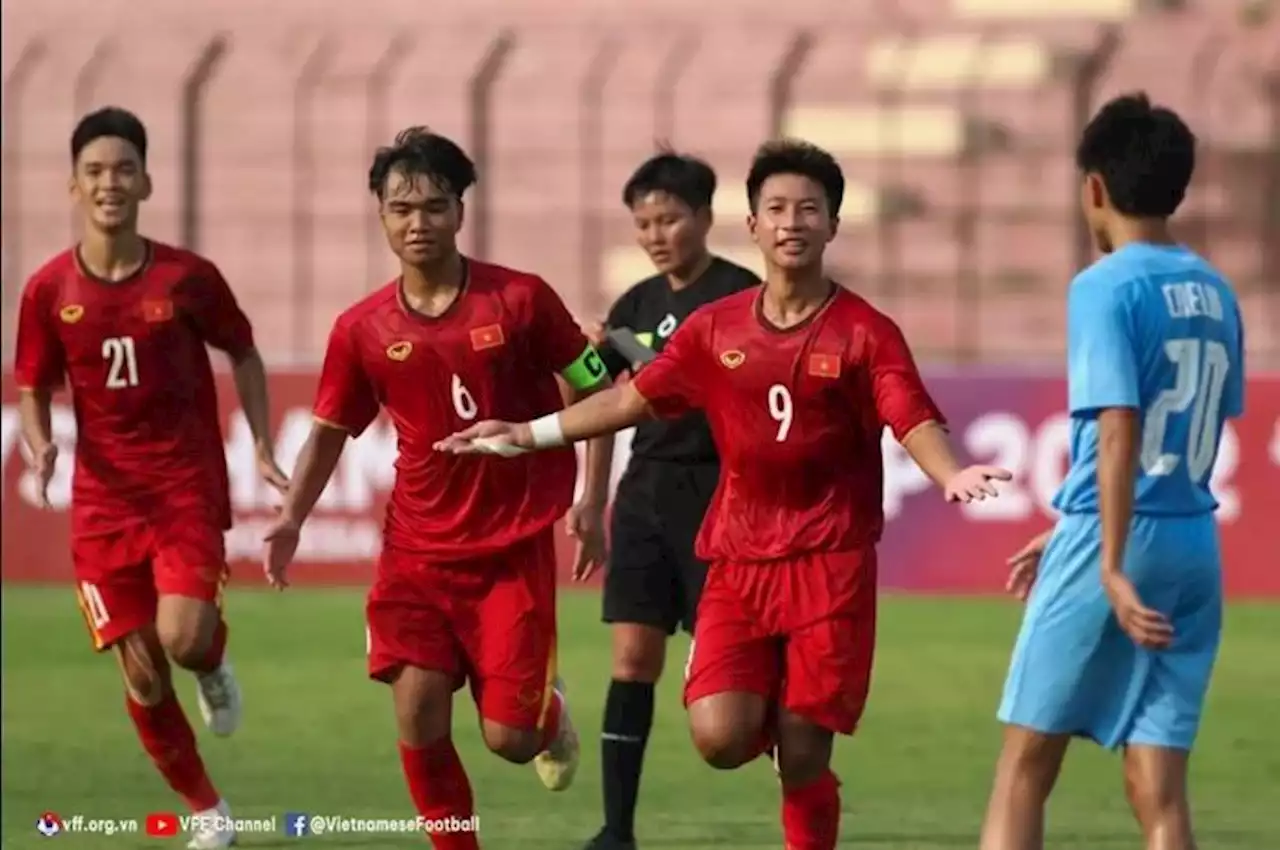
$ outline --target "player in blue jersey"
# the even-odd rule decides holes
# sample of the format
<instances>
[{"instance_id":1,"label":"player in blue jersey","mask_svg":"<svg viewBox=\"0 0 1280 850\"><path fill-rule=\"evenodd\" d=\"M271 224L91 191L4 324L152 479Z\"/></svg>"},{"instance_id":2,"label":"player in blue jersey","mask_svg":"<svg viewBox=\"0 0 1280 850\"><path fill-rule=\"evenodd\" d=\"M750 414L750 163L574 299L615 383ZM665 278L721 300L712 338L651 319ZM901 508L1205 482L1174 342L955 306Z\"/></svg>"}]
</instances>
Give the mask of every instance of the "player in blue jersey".
<instances>
[{"instance_id":1,"label":"player in blue jersey","mask_svg":"<svg viewBox=\"0 0 1280 850\"><path fill-rule=\"evenodd\" d=\"M1184 198L1195 164L1195 137L1178 116L1135 94L1106 104L1085 129L1077 154L1085 216L1103 258L1074 278L1068 296L1068 387L1072 429L1069 473L1054 503L1062 515L1058 523L1011 559L1010 591L1029 599L998 714L1007 727L981 842L982 850L1034 850L1043 846L1044 807L1071 737L1087 737L1108 748L1124 748L1125 790L1151 850L1188 850L1195 847L1186 790L1187 766L1219 644L1222 618L1221 561L1210 480L1225 419L1242 414L1244 389L1243 334L1238 303L1225 279L1201 257L1172 239L1167 222Z\"/></svg>"}]
</instances>

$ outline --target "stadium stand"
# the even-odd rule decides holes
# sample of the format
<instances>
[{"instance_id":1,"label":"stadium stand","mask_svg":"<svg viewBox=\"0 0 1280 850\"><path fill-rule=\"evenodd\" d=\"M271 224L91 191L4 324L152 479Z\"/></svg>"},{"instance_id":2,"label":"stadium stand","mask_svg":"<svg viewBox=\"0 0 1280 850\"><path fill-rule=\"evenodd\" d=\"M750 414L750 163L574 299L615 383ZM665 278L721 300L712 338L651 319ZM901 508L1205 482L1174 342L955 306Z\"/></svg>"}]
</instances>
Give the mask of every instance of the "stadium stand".
<instances>
[{"instance_id":1,"label":"stadium stand","mask_svg":"<svg viewBox=\"0 0 1280 850\"><path fill-rule=\"evenodd\" d=\"M908 0L887 11L820 0L776 4L747 0L733 8L662 0L623 6L601 2L422 4L399 0L263 5L246 0L194 0L179 6L156 0L54 0L4 9L4 351L11 355L12 309L23 278L73 236L65 202L66 136L78 112L113 101L140 113L152 131L156 194L146 213L150 233L190 245L218 260L254 316L273 362L314 362L334 312L390 273L364 180L372 150L402 126L423 123L460 139L479 160L483 180L468 210L468 243L477 254L544 273L584 317L596 314L629 282L649 272L631 239L618 191L628 171L661 140L703 155L720 171L718 250L754 265L740 180L756 143L779 132L804 137L838 152L851 180L835 257L841 275L900 319L927 359L1025 362L1059 357L1063 345L1061 289L1087 254L1076 219L1071 148L1081 120L1102 97L1140 87L1186 114L1203 140L1203 167L1181 223L1190 242L1205 249L1235 281L1247 306L1255 363L1280 359L1280 20L1271 3L1210 0Z\"/></svg>"}]
</instances>

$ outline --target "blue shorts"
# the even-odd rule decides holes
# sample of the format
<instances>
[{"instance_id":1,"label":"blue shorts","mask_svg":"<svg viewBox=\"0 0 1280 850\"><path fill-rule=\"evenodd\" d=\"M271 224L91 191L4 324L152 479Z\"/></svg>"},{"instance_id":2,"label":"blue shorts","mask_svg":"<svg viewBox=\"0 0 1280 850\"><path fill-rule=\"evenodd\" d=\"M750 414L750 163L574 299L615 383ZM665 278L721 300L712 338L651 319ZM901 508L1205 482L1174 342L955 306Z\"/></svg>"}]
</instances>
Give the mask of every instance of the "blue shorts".
<instances>
[{"instance_id":1,"label":"blue shorts","mask_svg":"<svg viewBox=\"0 0 1280 850\"><path fill-rule=\"evenodd\" d=\"M1044 554L1014 650L998 716L1002 722L1049 734L1068 734L1090 738L1109 749L1131 744L1190 750L1196 736L1220 640L1222 620L1221 562L1216 523L1212 515L1169 517L1138 516L1133 520L1124 567L1145 605L1169 617L1174 630L1173 644L1163 651L1140 648L1120 628L1100 582L1101 527L1098 515L1065 515L1060 519Z\"/></svg>"}]
</instances>

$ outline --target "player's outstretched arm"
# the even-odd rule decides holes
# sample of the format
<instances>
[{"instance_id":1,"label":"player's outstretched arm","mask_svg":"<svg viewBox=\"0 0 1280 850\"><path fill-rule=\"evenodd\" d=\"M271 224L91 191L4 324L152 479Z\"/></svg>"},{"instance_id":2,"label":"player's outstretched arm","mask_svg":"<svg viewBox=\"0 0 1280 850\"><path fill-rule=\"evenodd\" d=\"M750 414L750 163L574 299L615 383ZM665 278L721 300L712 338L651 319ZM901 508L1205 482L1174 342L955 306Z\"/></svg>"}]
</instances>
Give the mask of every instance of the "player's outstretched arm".
<instances>
[{"instance_id":1,"label":"player's outstretched arm","mask_svg":"<svg viewBox=\"0 0 1280 850\"><path fill-rule=\"evenodd\" d=\"M302 525L320 497L332 475L341 456L348 434L344 429L317 421L299 454L294 474L278 518L265 537L264 571L270 584L281 589L287 586L286 572L298 545Z\"/></svg>"},{"instance_id":2,"label":"player's outstretched arm","mask_svg":"<svg viewBox=\"0 0 1280 850\"><path fill-rule=\"evenodd\" d=\"M268 384L265 365L257 348L250 348L234 362L234 382L239 400L254 440L259 473L266 482L280 492L285 492L289 485L288 479L275 461L273 437L270 425Z\"/></svg>"},{"instance_id":3,"label":"player's outstretched arm","mask_svg":"<svg viewBox=\"0 0 1280 850\"><path fill-rule=\"evenodd\" d=\"M929 420L915 427L903 437L901 443L911 457L933 482L943 490L948 501L967 503L998 496L998 492L992 481L1010 481L1013 476L1011 471L996 466L976 465L962 468L952 450L946 431L937 420Z\"/></svg>"},{"instance_id":4,"label":"player's outstretched arm","mask_svg":"<svg viewBox=\"0 0 1280 850\"><path fill-rule=\"evenodd\" d=\"M437 443L435 449L458 454L481 453L507 455L557 447L614 433L635 425L649 415L648 403L631 384L611 387L579 402L558 413L548 415L532 422L520 423L489 421L478 423Z\"/></svg>"}]
</instances>

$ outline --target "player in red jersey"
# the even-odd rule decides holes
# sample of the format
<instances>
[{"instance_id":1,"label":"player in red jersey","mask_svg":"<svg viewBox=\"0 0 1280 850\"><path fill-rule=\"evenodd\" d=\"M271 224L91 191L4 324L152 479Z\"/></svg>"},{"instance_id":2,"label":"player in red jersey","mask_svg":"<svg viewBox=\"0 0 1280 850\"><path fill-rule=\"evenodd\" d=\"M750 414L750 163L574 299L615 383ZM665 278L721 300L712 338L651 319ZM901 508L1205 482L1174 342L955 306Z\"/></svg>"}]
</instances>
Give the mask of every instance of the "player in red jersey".
<instances>
[{"instance_id":1,"label":"player in red jersey","mask_svg":"<svg viewBox=\"0 0 1280 850\"><path fill-rule=\"evenodd\" d=\"M834 238L845 179L831 155L803 142L764 145L754 161L747 183L750 230L766 261L766 284L700 308L669 339L663 353L630 383L531 423L482 422L439 444L445 452L514 455L622 430L649 415L672 418L697 407L706 411L723 463L719 484L698 537L697 554L712 564L701 602L688 664L685 697L695 744L710 765L735 769L777 743L775 759L783 790L782 819L788 850L832 850L838 841L839 785L829 766L834 733L852 734L861 716L869 688L875 632L876 543L883 527L881 434L886 425L949 500L968 501L995 495L992 479L1009 479L1009 472L984 465L962 469L949 448L942 417L925 389L898 327L861 298L827 280L823 268L824 247Z\"/></svg>"},{"instance_id":2,"label":"player in red jersey","mask_svg":"<svg viewBox=\"0 0 1280 850\"><path fill-rule=\"evenodd\" d=\"M329 480L348 437L359 436L383 409L398 432L397 474L386 516L382 551L367 606L370 677L390 684L397 715L403 771L417 811L428 819L473 814L472 790L451 739L451 695L468 679L481 716L484 741L493 752L514 763L534 762L544 783L554 791L567 787L577 766L578 746L555 671L555 608L556 566L553 524L571 508L577 464L572 447L509 464L494 458L450 456L433 451L433 443L483 415L531 419L563 408L558 375L578 398L610 385L603 364L554 291L539 277L462 257L455 241L463 219L463 194L475 181L474 164L451 140L415 127L377 154L369 175L389 244L401 262L401 276L340 315L331 334L315 405L316 424L299 457L292 487L277 525L268 535L265 567L272 582L283 585L303 522ZM612 436L595 439L587 450L586 496L569 513L570 529L579 537L579 573L603 559L603 512L612 455ZM430 838L440 850L477 849L476 835L435 833Z\"/></svg>"},{"instance_id":3,"label":"player in red jersey","mask_svg":"<svg viewBox=\"0 0 1280 850\"><path fill-rule=\"evenodd\" d=\"M226 813L226 805L207 777L192 730L173 691L169 661L197 674L200 713L216 735L230 735L240 721L240 690L224 655L227 633L219 602L227 572L223 536L231 521L225 453L207 344L221 350L233 360L238 394L258 447L258 467L268 482L282 489L289 483L273 461L265 371L248 321L217 268L199 255L142 238L138 231L138 206L150 196L145 126L131 113L110 107L83 117L71 137L72 194L83 215L84 236L79 245L53 258L29 279L21 300L15 360L23 432L44 502L58 453L50 428L51 393L69 383L77 427L71 519L73 563L79 601L96 649L116 648L126 684L128 710L145 748L168 783L196 813ZM197 829L191 848L225 848L235 836L229 831Z\"/></svg>"}]
</instances>

